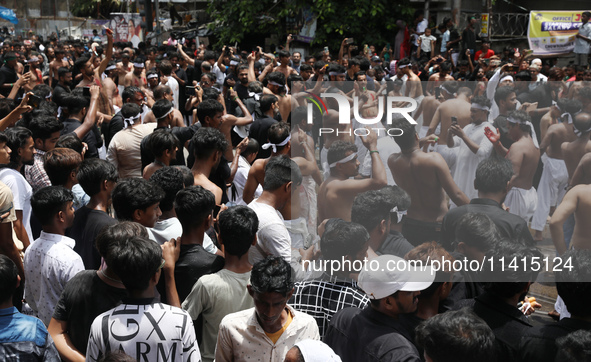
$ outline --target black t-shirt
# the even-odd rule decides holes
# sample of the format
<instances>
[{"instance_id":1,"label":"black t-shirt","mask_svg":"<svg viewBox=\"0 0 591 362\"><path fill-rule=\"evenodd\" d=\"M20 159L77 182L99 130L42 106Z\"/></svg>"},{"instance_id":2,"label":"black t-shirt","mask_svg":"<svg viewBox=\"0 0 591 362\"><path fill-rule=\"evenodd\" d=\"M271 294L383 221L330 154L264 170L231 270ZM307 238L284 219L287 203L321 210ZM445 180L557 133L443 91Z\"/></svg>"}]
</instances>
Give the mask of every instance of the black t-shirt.
<instances>
[{"instance_id":1,"label":"black t-shirt","mask_svg":"<svg viewBox=\"0 0 591 362\"><path fill-rule=\"evenodd\" d=\"M69 87L67 88L58 83L53 90L52 99L58 106L62 107L66 107L67 105L65 102L65 97L69 95L70 95L71 91Z\"/></svg>"},{"instance_id":2,"label":"black t-shirt","mask_svg":"<svg viewBox=\"0 0 591 362\"><path fill-rule=\"evenodd\" d=\"M376 251L376 255L382 255L384 254L397 256L403 258L408 252L414 248L414 246L408 242L400 232L393 230L391 230L389 234L381 245Z\"/></svg>"},{"instance_id":3,"label":"black t-shirt","mask_svg":"<svg viewBox=\"0 0 591 362\"><path fill-rule=\"evenodd\" d=\"M208 252L199 244L193 244L191 245L181 245L181 249L179 258L175 265L175 280L179 299L182 303L191 291L194 285L201 276L215 273L222 269L224 265L224 258L218 255L212 254ZM165 280L161 277L157 288L161 295L161 301L166 304L167 301L165 291Z\"/></svg>"},{"instance_id":4,"label":"black t-shirt","mask_svg":"<svg viewBox=\"0 0 591 362\"><path fill-rule=\"evenodd\" d=\"M242 85L238 80L234 88L234 89L237 93L238 97L244 102L245 100L249 98L249 94L248 89L247 87Z\"/></svg>"},{"instance_id":5,"label":"black t-shirt","mask_svg":"<svg viewBox=\"0 0 591 362\"><path fill-rule=\"evenodd\" d=\"M95 240L98 234L107 226L114 225L117 221L104 212L97 210L93 210L87 207L82 207L75 212L75 217L73 226L69 229L68 236L74 239L76 242L74 249L81 257L87 270L95 270L99 268L101 263L101 257L95 246Z\"/></svg>"},{"instance_id":6,"label":"black t-shirt","mask_svg":"<svg viewBox=\"0 0 591 362\"><path fill-rule=\"evenodd\" d=\"M108 149L110 143L115 134L124 128L124 120L123 122L124 117L122 116L121 112L117 112L112 118L110 122L104 122L102 128L102 132L104 136L105 144L106 148Z\"/></svg>"},{"instance_id":7,"label":"black t-shirt","mask_svg":"<svg viewBox=\"0 0 591 362\"><path fill-rule=\"evenodd\" d=\"M464 50L470 49L471 50L475 50L477 37L475 30L466 28L462 33L462 42L464 46Z\"/></svg>"},{"instance_id":8,"label":"black t-shirt","mask_svg":"<svg viewBox=\"0 0 591 362\"><path fill-rule=\"evenodd\" d=\"M109 285L102 281L98 276L96 270L86 270L78 273L68 282L56 306L53 316L56 320L68 322L68 334L75 348L85 355L89 336L92 323L97 316L121 304L122 298L127 297L127 291L122 288L116 288Z\"/></svg>"},{"instance_id":9,"label":"black t-shirt","mask_svg":"<svg viewBox=\"0 0 591 362\"><path fill-rule=\"evenodd\" d=\"M15 83L16 82L18 78L15 70L9 67L5 64L0 69L0 86L4 85L5 84ZM0 88L0 94L6 97L10 94L11 88Z\"/></svg>"},{"instance_id":10,"label":"black t-shirt","mask_svg":"<svg viewBox=\"0 0 591 362\"><path fill-rule=\"evenodd\" d=\"M102 139L97 138L97 131L100 136L100 131L94 129L89 132L83 137L82 142L84 142L88 145L88 149L85 154L85 159L94 158L99 158L98 149L102 144ZM72 133L76 129L82 125L82 123L76 119L69 118L63 122L64 126L61 132L61 135ZM97 128L96 125L92 128Z\"/></svg>"}]
</instances>

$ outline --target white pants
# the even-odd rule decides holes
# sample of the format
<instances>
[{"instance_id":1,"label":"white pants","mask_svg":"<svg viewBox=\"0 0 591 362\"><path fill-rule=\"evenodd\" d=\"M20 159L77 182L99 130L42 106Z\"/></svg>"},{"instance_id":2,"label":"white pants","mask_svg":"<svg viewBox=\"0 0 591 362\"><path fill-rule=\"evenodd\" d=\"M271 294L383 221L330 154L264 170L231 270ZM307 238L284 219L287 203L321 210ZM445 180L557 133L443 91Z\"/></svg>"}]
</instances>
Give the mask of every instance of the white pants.
<instances>
[{"instance_id":1,"label":"white pants","mask_svg":"<svg viewBox=\"0 0 591 362\"><path fill-rule=\"evenodd\" d=\"M330 175L330 168L328 163L327 158L328 149L324 147L323 146L320 152L320 158L324 179L327 179Z\"/></svg>"},{"instance_id":2,"label":"white pants","mask_svg":"<svg viewBox=\"0 0 591 362\"><path fill-rule=\"evenodd\" d=\"M520 188L513 187L508 193L504 202L505 206L509 208L509 212L516 215L522 217L527 223L533 215L538 203L537 193L534 187L532 187L528 190Z\"/></svg>"},{"instance_id":3,"label":"white pants","mask_svg":"<svg viewBox=\"0 0 591 362\"><path fill-rule=\"evenodd\" d=\"M568 186L568 172L564 160L551 158L544 154L542 160L544 166L540 181L538 188L538 206L534 213L531 225L532 230L543 231L551 207L556 206L560 203L566 192L565 188Z\"/></svg>"}]
</instances>

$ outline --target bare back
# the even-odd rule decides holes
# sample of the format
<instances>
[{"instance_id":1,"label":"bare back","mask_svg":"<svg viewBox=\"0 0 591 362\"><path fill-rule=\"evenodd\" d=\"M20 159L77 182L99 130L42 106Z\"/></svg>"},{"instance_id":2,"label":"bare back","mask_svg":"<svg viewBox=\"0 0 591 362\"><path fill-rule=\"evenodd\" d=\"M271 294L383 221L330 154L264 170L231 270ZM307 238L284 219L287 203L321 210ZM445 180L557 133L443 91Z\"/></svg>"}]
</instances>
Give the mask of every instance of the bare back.
<instances>
[{"instance_id":1,"label":"bare back","mask_svg":"<svg viewBox=\"0 0 591 362\"><path fill-rule=\"evenodd\" d=\"M571 243L572 247L577 250L584 249L591 249L591 243L589 237L591 234L591 225L588 221L591 217L591 185L587 185L583 186L579 186L577 190L577 199L576 208L574 213L575 219L575 225Z\"/></svg>"},{"instance_id":2,"label":"bare back","mask_svg":"<svg viewBox=\"0 0 591 362\"><path fill-rule=\"evenodd\" d=\"M567 169L569 177L569 183L579 163L585 154L591 152L591 142L587 134L587 137L581 138L577 138L575 141L567 143L563 143L561 147L563 155Z\"/></svg>"},{"instance_id":3,"label":"bare back","mask_svg":"<svg viewBox=\"0 0 591 362\"><path fill-rule=\"evenodd\" d=\"M319 223L326 219L333 218L340 218L346 221L351 221L351 215L352 205L357 193L342 193L338 192L339 184L349 180L340 180L331 176L322 183L318 191L318 221Z\"/></svg>"},{"instance_id":4,"label":"bare back","mask_svg":"<svg viewBox=\"0 0 591 362\"><path fill-rule=\"evenodd\" d=\"M417 220L429 222L441 222L448 210L447 200L445 192L439 180L439 175L437 163L442 163L446 165L442 156L437 153L414 152L410 154L402 153L391 155L387 162L393 177L396 184L407 192L411 198L411 206L408 210L408 217Z\"/></svg>"},{"instance_id":5,"label":"bare back","mask_svg":"<svg viewBox=\"0 0 591 362\"><path fill-rule=\"evenodd\" d=\"M440 126L440 135L438 143L445 146L447 143L447 136L449 129L451 126L451 116L457 117L458 123L462 128L471 123L470 109L471 105L470 103L463 99L450 99L440 104L436 111L430 128L433 128L435 120Z\"/></svg>"},{"instance_id":6,"label":"bare back","mask_svg":"<svg viewBox=\"0 0 591 362\"><path fill-rule=\"evenodd\" d=\"M423 99L421 103L422 108L423 122L423 126L430 126L431 122L436 111L441 103L433 96L428 96Z\"/></svg>"},{"instance_id":7,"label":"bare back","mask_svg":"<svg viewBox=\"0 0 591 362\"><path fill-rule=\"evenodd\" d=\"M549 140L549 143L546 149L546 152L549 157L557 159L563 159L562 151L561 147L562 143L567 142L572 142L577 138L573 130L573 126L569 124L563 123L559 123L549 127L547 132L547 136Z\"/></svg>"},{"instance_id":8,"label":"bare back","mask_svg":"<svg viewBox=\"0 0 591 362\"><path fill-rule=\"evenodd\" d=\"M535 146L529 134L522 137L511 146L506 157L513 163L514 175L511 181L511 186L528 190L532 188L533 180L538 164L540 157L540 151Z\"/></svg>"},{"instance_id":9,"label":"bare back","mask_svg":"<svg viewBox=\"0 0 591 362\"><path fill-rule=\"evenodd\" d=\"M408 73L409 78L406 83L406 86L407 96L415 99L423 95L422 83L419 77L411 71L409 75Z\"/></svg>"}]
</instances>

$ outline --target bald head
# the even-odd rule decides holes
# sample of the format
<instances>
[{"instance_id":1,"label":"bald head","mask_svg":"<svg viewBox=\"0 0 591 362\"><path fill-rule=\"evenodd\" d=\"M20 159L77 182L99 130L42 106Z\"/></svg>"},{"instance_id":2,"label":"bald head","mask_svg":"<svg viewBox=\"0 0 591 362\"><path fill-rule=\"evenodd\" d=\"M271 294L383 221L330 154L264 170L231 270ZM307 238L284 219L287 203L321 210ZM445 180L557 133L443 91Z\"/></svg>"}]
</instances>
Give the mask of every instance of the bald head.
<instances>
[{"instance_id":1,"label":"bald head","mask_svg":"<svg viewBox=\"0 0 591 362\"><path fill-rule=\"evenodd\" d=\"M575 128L581 132L580 138L586 135L590 132L591 132L591 114L586 112L582 112L575 115L573 123Z\"/></svg>"}]
</instances>

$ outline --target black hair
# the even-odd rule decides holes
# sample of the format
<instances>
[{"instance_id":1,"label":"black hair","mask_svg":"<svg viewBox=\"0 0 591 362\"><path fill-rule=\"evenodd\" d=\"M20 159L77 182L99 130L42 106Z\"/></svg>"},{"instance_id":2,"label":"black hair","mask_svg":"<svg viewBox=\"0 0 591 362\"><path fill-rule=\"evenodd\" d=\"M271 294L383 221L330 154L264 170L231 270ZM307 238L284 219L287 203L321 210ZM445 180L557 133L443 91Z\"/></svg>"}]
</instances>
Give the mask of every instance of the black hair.
<instances>
[{"instance_id":1,"label":"black hair","mask_svg":"<svg viewBox=\"0 0 591 362\"><path fill-rule=\"evenodd\" d=\"M76 171L82 162L82 157L80 153L68 148L55 148L43 155L44 161L43 166L48 177L54 186L64 186L67 182L72 171Z\"/></svg>"},{"instance_id":2,"label":"black hair","mask_svg":"<svg viewBox=\"0 0 591 362\"><path fill-rule=\"evenodd\" d=\"M0 144L4 144L8 143L8 139L6 135L2 132L0 130Z\"/></svg>"},{"instance_id":3,"label":"black hair","mask_svg":"<svg viewBox=\"0 0 591 362\"><path fill-rule=\"evenodd\" d=\"M184 188L177 193L174 202L174 206L176 214L184 230L188 231L201 224L206 220L208 216L212 215L215 205L215 197L212 192L198 185L195 185Z\"/></svg>"},{"instance_id":4,"label":"black hair","mask_svg":"<svg viewBox=\"0 0 591 362\"><path fill-rule=\"evenodd\" d=\"M460 218L457 223L455 229L455 244L462 242L468 246L476 249L481 252L485 253L500 240L500 235L498 229L490 217L484 214L478 213L467 213Z\"/></svg>"},{"instance_id":5,"label":"black hair","mask_svg":"<svg viewBox=\"0 0 591 362\"><path fill-rule=\"evenodd\" d=\"M83 56L75 60L74 67L79 70L83 70L82 69L90 59L88 56L84 55Z\"/></svg>"},{"instance_id":6,"label":"black hair","mask_svg":"<svg viewBox=\"0 0 591 362\"><path fill-rule=\"evenodd\" d=\"M11 299L17 288L18 276L18 270L16 265L7 255L0 254L0 303L4 303Z\"/></svg>"},{"instance_id":7,"label":"black hair","mask_svg":"<svg viewBox=\"0 0 591 362\"><path fill-rule=\"evenodd\" d=\"M346 157L346 152L357 152L358 150L356 145L352 143L343 141L337 141L332 143L327 153L327 160L329 164L336 162Z\"/></svg>"},{"instance_id":8,"label":"black hair","mask_svg":"<svg viewBox=\"0 0 591 362\"><path fill-rule=\"evenodd\" d=\"M485 282L484 288L492 294L502 298L511 298L523 291L529 282L534 283L539 272L527 266L535 265L531 262L536 259L541 261L544 255L534 246L525 246L521 240L502 240L493 246L486 254L486 260L491 260L491 262L485 265L482 275ZM520 262L510 268L503 264L505 260L519 260ZM520 296L520 299L526 295Z\"/></svg>"},{"instance_id":9,"label":"black hair","mask_svg":"<svg viewBox=\"0 0 591 362\"><path fill-rule=\"evenodd\" d=\"M451 70L452 66L451 62L448 61L444 61L446 62L441 63L440 67L440 71L444 71L449 72Z\"/></svg>"},{"instance_id":10,"label":"black hair","mask_svg":"<svg viewBox=\"0 0 591 362\"><path fill-rule=\"evenodd\" d=\"M563 268L559 271L555 271L556 286L558 293L563 300L569 312L574 316L581 318L590 316L591 312L588 308L586 301L591 297L591 250L569 250L562 256L562 260L568 260L572 268L568 267Z\"/></svg>"},{"instance_id":11,"label":"black hair","mask_svg":"<svg viewBox=\"0 0 591 362\"><path fill-rule=\"evenodd\" d=\"M526 122L531 122L531 117L525 111L519 110L517 110L512 112L509 116L509 118L512 118L520 122L516 125L518 125L522 132L524 132L529 133L531 130L530 125L526 124Z\"/></svg>"},{"instance_id":12,"label":"black hair","mask_svg":"<svg viewBox=\"0 0 591 362\"><path fill-rule=\"evenodd\" d=\"M112 194L112 203L118 220L126 220L133 221L133 213L137 210L145 210L149 207L160 202L164 197L164 191L158 186L142 178L128 178L119 181Z\"/></svg>"},{"instance_id":13,"label":"black hair","mask_svg":"<svg viewBox=\"0 0 591 362\"><path fill-rule=\"evenodd\" d=\"M291 119L291 125L293 126L303 124L308 121L307 120L307 108L304 106L299 106L297 107L291 111L290 115Z\"/></svg>"},{"instance_id":14,"label":"black hair","mask_svg":"<svg viewBox=\"0 0 591 362\"><path fill-rule=\"evenodd\" d=\"M147 229L142 225L138 223L130 221L122 221L115 224L106 226L100 231L96 238L95 246L100 255L104 258L105 262L110 266L110 256L116 244L124 243L133 236L137 236L145 238L149 237Z\"/></svg>"},{"instance_id":15,"label":"black hair","mask_svg":"<svg viewBox=\"0 0 591 362\"><path fill-rule=\"evenodd\" d=\"M162 98L161 98L153 104L152 109L152 111L157 121L158 120L162 118L170 111L173 106L172 102L166 99Z\"/></svg>"},{"instance_id":16,"label":"black hair","mask_svg":"<svg viewBox=\"0 0 591 362\"><path fill-rule=\"evenodd\" d=\"M32 119L28 126L28 127L32 134L33 139L40 139L44 141L50 138L53 133L60 132L65 126L54 117L48 116L43 117L39 117Z\"/></svg>"},{"instance_id":17,"label":"black hair","mask_svg":"<svg viewBox=\"0 0 591 362\"><path fill-rule=\"evenodd\" d=\"M507 184L513 176L513 170L511 162L506 159L498 159L491 158L481 161L478 165L476 171L474 185L477 190L484 193L499 193L507 190Z\"/></svg>"},{"instance_id":18,"label":"black hair","mask_svg":"<svg viewBox=\"0 0 591 362\"><path fill-rule=\"evenodd\" d=\"M204 57L203 57L205 62L207 62L209 60L216 60L217 58L215 52L209 50L204 52Z\"/></svg>"},{"instance_id":19,"label":"black hair","mask_svg":"<svg viewBox=\"0 0 591 362\"><path fill-rule=\"evenodd\" d=\"M314 64L313 66L314 70L318 70L324 67L326 63L322 60L317 60ZM351 67L351 63L349 60L349 67Z\"/></svg>"},{"instance_id":20,"label":"black hair","mask_svg":"<svg viewBox=\"0 0 591 362\"><path fill-rule=\"evenodd\" d=\"M129 102L126 100L130 99L129 103L134 101L134 97L136 93L142 93L141 89L137 87L133 86L128 86L130 87L125 87L121 95L122 95L122 99L124 103L125 103Z\"/></svg>"},{"instance_id":21,"label":"black hair","mask_svg":"<svg viewBox=\"0 0 591 362\"><path fill-rule=\"evenodd\" d=\"M90 100L84 96L75 94L71 94L66 96L64 101L67 107L70 116L76 115L81 112L84 108L88 108L90 104Z\"/></svg>"},{"instance_id":22,"label":"black hair","mask_svg":"<svg viewBox=\"0 0 591 362\"><path fill-rule=\"evenodd\" d=\"M16 106L14 100L7 98L0 98L0 119L4 118L9 115ZM23 116L27 114L26 112Z\"/></svg>"},{"instance_id":23,"label":"black hair","mask_svg":"<svg viewBox=\"0 0 591 362\"><path fill-rule=\"evenodd\" d=\"M58 70L58 79L64 76L68 73L72 73L72 71L68 68L64 67L60 67Z\"/></svg>"},{"instance_id":24,"label":"black hair","mask_svg":"<svg viewBox=\"0 0 591 362\"><path fill-rule=\"evenodd\" d=\"M271 107L274 103L278 102L278 98L274 95L270 94L264 94L260 99L259 103L261 112L266 113Z\"/></svg>"},{"instance_id":25,"label":"black hair","mask_svg":"<svg viewBox=\"0 0 591 362\"><path fill-rule=\"evenodd\" d=\"M141 291L146 290L149 286L150 279L157 273L162 262L162 248L151 239L134 236L121 243L115 244L114 249L110 255L109 266L121 280L128 292Z\"/></svg>"},{"instance_id":26,"label":"black hair","mask_svg":"<svg viewBox=\"0 0 591 362\"><path fill-rule=\"evenodd\" d=\"M219 214L218 221L220 232L220 237L223 241L225 253L231 255L240 257L247 253L255 239L259 224L258 218L255 212L250 208L246 206L238 205L225 210Z\"/></svg>"},{"instance_id":27,"label":"black hair","mask_svg":"<svg viewBox=\"0 0 591 362\"><path fill-rule=\"evenodd\" d=\"M116 182L118 179L118 172L116 167L111 163L105 160L94 158L83 160L77 171L77 178L78 182L86 194L91 197L97 194L101 191L101 186L104 181L111 181Z\"/></svg>"},{"instance_id":28,"label":"black hair","mask_svg":"<svg viewBox=\"0 0 591 362\"><path fill-rule=\"evenodd\" d=\"M49 225L58 212L66 210L67 204L68 202L72 202L74 199L73 193L69 190L61 186L50 186L40 189L34 193L30 200L33 213L42 226Z\"/></svg>"},{"instance_id":29,"label":"black hair","mask_svg":"<svg viewBox=\"0 0 591 362\"><path fill-rule=\"evenodd\" d=\"M309 64L305 64L305 63L300 65L300 74L303 71L313 71L313 69Z\"/></svg>"},{"instance_id":30,"label":"black hair","mask_svg":"<svg viewBox=\"0 0 591 362\"><path fill-rule=\"evenodd\" d=\"M168 129L158 129L149 135L149 139L148 141L152 153L155 158L160 157L164 154L166 150L172 151L179 146L179 141L177 137Z\"/></svg>"},{"instance_id":31,"label":"black hair","mask_svg":"<svg viewBox=\"0 0 591 362\"><path fill-rule=\"evenodd\" d=\"M168 60L162 60L162 62L160 64L159 69L164 76L170 76L172 72L173 68L172 67L172 63Z\"/></svg>"},{"instance_id":32,"label":"black hair","mask_svg":"<svg viewBox=\"0 0 591 362\"><path fill-rule=\"evenodd\" d=\"M77 136L77 135L73 133L69 133L61 136L60 137L56 143L55 147L58 148L67 148L72 149L77 152L81 154L84 148L84 146L82 142Z\"/></svg>"},{"instance_id":33,"label":"black hair","mask_svg":"<svg viewBox=\"0 0 591 362\"><path fill-rule=\"evenodd\" d=\"M391 186L387 186L379 190L385 196L383 197L390 199L394 207L396 207L398 211L404 211L409 209L411 205L411 200L410 196L406 191L399 187L395 185ZM397 216L395 218L391 217L391 223L395 224L399 222Z\"/></svg>"},{"instance_id":34,"label":"black hair","mask_svg":"<svg viewBox=\"0 0 591 362\"><path fill-rule=\"evenodd\" d=\"M290 126L285 122L275 122L269 127L268 134L268 141L276 145L280 144L288 138L290 134ZM282 146L276 146L278 152L284 149L287 145Z\"/></svg>"},{"instance_id":35,"label":"black hair","mask_svg":"<svg viewBox=\"0 0 591 362\"><path fill-rule=\"evenodd\" d=\"M154 104L155 106L157 102L161 100L165 100L164 97L167 94L171 94L172 92L171 88L170 87L166 85L160 84L154 88L153 93L154 99L159 100Z\"/></svg>"},{"instance_id":36,"label":"black hair","mask_svg":"<svg viewBox=\"0 0 591 362\"><path fill-rule=\"evenodd\" d=\"M502 101L506 100L512 93L515 93L515 88L512 86L501 86L503 87L498 87L495 92L494 97L495 102L498 104Z\"/></svg>"},{"instance_id":37,"label":"black hair","mask_svg":"<svg viewBox=\"0 0 591 362\"><path fill-rule=\"evenodd\" d=\"M263 185L263 191L275 191L289 182L293 182L293 187L301 185L302 179L302 174L297 164L286 155L272 157L265 167L265 173Z\"/></svg>"},{"instance_id":38,"label":"black hair","mask_svg":"<svg viewBox=\"0 0 591 362\"><path fill-rule=\"evenodd\" d=\"M267 75L266 78L267 81L272 81L283 86L285 85L286 79L285 74L282 73L277 71L278 72L272 72Z\"/></svg>"},{"instance_id":39,"label":"black hair","mask_svg":"<svg viewBox=\"0 0 591 362\"><path fill-rule=\"evenodd\" d=\"M515 80L524 81L531 81L532 79L531 73L529 71L525 70L521 71L520 71L516 74L515 75Z\"/></svg>"},{"instance_id":40,"label":"black hair","mask_svg":"<svg viewBox=\"0 0 591 362\"><path fill-rule=\"evenodd\" d=\"M579 329L566 335L556 340L556 343L558 350L555 361L558 362L570 362L574 361L581 362L591 362L591 350L589 347L591 344L591 331L583 329Z\"/></svg>"},{"instance_id":41,"label":"black hair","mask_svg":"<svg viewBox=\"0 0 591 362\"><path fill-rule=\"evenodd\" d=\"M402 133L399 135L397 134L393 136L396 143L400 146L401 150L407 150L416 145L417 142L416 137L416 129L415 125L411 124L405 119L394 119L392 124L390 128L396 128L402 130Z\"/></svg>"},{"instance_id":42,"label":"black hair","mask_svg":"<svg viewBox=\"0 0 591 362\"><path fill-rule=\"evenodd\" d=\"M354 66L359 66L360 64L360 62L358 58L354 57L354 58L349 59L348 63L348 67L349 69L353 67Z\"/></svg>"},{"instance_id":43,"label":"black hair","mask_svg":"<svg viewBox=\"0 0 591 362\"><path fill-rule=\"evenodd\" d=\"M354 80L358 80L358 77L361 76L365 75L366 77L366 72L364 71L360 71L354 74Z\"/></svg>"},{"instance_id":44,"label":"black hair","mask_svg":"<svg viewBox=\"0 0 591 362\"><path fill-rule=\"evenodd\" d=\"M192 151L195 156L196 160L204 160L210 157L216 151L224 152L228 146L228 142L222 132L217 129L209 127L202 127L196 131L190 142L192 146Z\"/></svg>"},{"instance_id":45,"label":"black hair","mask_svg":"<svg viewBox=\"0 0 591 362\"><path fill-rule=\"evenodd\" d=\"M286 296L293 290L294 286L293 278L294 274L289 263L285 261L282 257L274 256L269 256L264 259L254 264L251 273L250 285L253 291L258 294L271 293L278 293Z\"/></svg>"},{"instance_id":46,"label":"black hair","mask_svg":"<svg viewBox=\"0 0 591 362\"><path fill-rule=\"evenodd\" d=\"M150 177L149 181L159 186L165 192L165 196L160 203L160 208L162 212L172 210L175 198L177 193L184 188L184 180L183 173L174 167L166 166L159 169Z\"/></svg>"},{"instance_id":47,"label":"black hair","mask_svg":"<svg viewBox=\"0 0 591 362\"><path fill-rule=\"evenodd\" d=\"M496 360L496 352L495 335L486 322L477 316L468 307L460 310L437 314L419 325L416 329L416 342L434 362L471 361L491 362Z\"/></svg>"},{"instance_id":48,"label":"black hair","mask_svg":"<svg viewBox=\"0 0 591 362\"><path fill-rule=\"evenodd\" d=\"M8 140L7 145L12 151L10 155L10 160L9 167L14 168L20 163L20 157L18 154L18 149L24 147L29 139L33 136L29 129L22 127L12 127L5 130L5 134Z\"/></svg>"},{"instance_id":49,"label":"black hair","mask_svg":"<svg viewBox=\"0 0 591 362\"><path fill-rule=\"evenodd\" d=\"M325 260L341 260L344 256L349 256L353 261L358 253L363 249L370 237L367 229L360 224L355 222L348 222L341 219L330 219L325 226L325 231L322 236L320 242L321 249Z\"/></svg>"},{"instance_id":50,"label":"black hair","mask_svg":"<svg viewBox=\"0 0 591 362\"><path fill-rule=\"evenodd\" d=\"M411 61L410 58L406 57L402 59L397 63L398 68L399 67L405 65L409 66L411 65Z\"/></svg>"},{"instance_id":51,"label":"black hair","mask_svg":"<svg viewBox=\"0 0 591 362\"><path fill-rule=\"evenodd\" d=\"M203 124L206 117L214 118L217 113L222 113L224 109L222 104L216 100L212 99L208 99L201 102L197 107L197 117L199 121Z\"/></svg>"},{"instance_id":52,"label":"black hair","mask_svg":"<svg viewBox=\"0 0 591 362\"><path fill-rule=\"evenodd\" d=\"M370 190L357 195L354 200L351 211L351 221L360 224L369 232L373 231L383 221L388 221L390 217L390 210L395 206L392 199L385 197L385 194L379 190Z\"/></svg>"},{"instance_id":53,"label":"black hair","mask_svg":"<svg viewBox=\"0 0 591 362\"><path fill-rule=\"evenodd\" d=\"M33 94L39 97L44 100L48 99L52 93L52 88L45 84L37 84L32 90Z\"/></svg>"}]
</instances>

